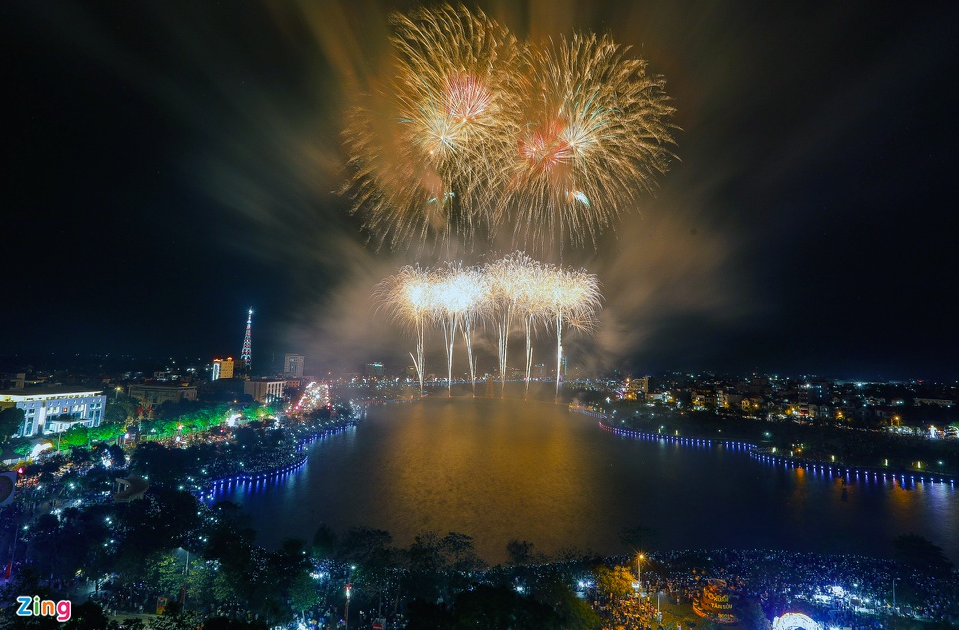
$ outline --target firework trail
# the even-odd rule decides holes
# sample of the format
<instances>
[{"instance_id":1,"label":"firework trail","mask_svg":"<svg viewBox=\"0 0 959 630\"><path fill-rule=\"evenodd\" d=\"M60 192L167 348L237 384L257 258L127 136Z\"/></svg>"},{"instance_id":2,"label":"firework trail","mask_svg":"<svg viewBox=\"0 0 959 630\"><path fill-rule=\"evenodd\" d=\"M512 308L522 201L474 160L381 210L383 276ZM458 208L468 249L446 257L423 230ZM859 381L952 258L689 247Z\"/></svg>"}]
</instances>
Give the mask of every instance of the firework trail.
<instances>
[{"instance_id":1,"label":"firework trail","mask_svg":"<svg viewBox=\"0 0 959 630\"><path fill-rule=\"evenodd\" d=\"M445 346L447 351L449 396L451 396L453 355L456 331L461 327L466 342L469 367L475 395L475 363L472 353L472 327L478 315L485 306L486 284L480 272L474 268L464 267L460 264L449 263L445 269L434 272L432 313L435 320L439 322L444 334Z\"/></svg>"},{"instance_id":2,"label":"firework trail","mask_svg":"<svg viewBox=\"0 0 959 630\"><path fill-rule=\"evenodd\" d=\"M433 293L433 277L429 272L416 266L404 266L397 274L382 281L374 290L381 303L388 306L392 317L402 325L413 329L416 340L416 355L411 354L420 385L420 395L423 396L425 360L424 353L426 324L432 312L434 302Z\"/></svg>"},{"instance_id":3,"label":"firework trail","mask_svg":"<svg viewBox=\"0 0 959 630\"><path fill-rule=\"evenodd\" d=\"M575 35L529 49L528 65L522 76L528 85L512 103L517 109L520 133L507 178L508 186L498 222L513 224L514 238L536 250L546 250L567 240L577 245L592 241L626 209L640 192L655 189L656 176L666 172L672 155L672 108L661 77L646 74L646 61L628 57L629 47L618 45L609 36Z\"/></svg>"},{"instance_id":4,"label":"firework trail","mask_svg":"<svg viewBox=\"0 0 959 630\"><path fill-rule=\"evenodd\" d=\"M488 264L484 270L490 289L490 317L497 331L499 367L501 379L501 397L504 393L507 373L508 341L515 315L522 313L525 317L524 306L530 301L525 297L534 291L538 277L541 273L541 264L521 252L516 252L511 255ZM529 339L527 339L527 354L529 355Z\"/></svg>"},{"instance_id":5,"label":"firework trail","mask_svg":"<svg viewBox=\"0 0 959 630\"><path fill-rule=\"evenodd\" d=\"M556 397L558 401L561 377L562 357L562 333L565 324L581 330L591 330L595 322L595 315L600 305L601 299L597 277L584 271L568 271L557 269L547 276L542 292L544 297L545 309L555 326L557 345L556 384Z\"/></svg>"},{"instance_id":6,"label":"firework trail","mask_svg":"<svg viewBox=\"0 0 959 630\"><path fill-rule=\"evenodd\" d=\"M391 317L405 327L413 329L416 340L416 354L411 353L420 383L421 396L424 388L424 348L427 327L432 324L442 328L447 363L448 396L452 396L453 355L457 331L461 332L465 341L473 393L475 397L476 360L473 354L473 334L476 323L483 320L494 322L497 331L501 377L505 389L508 339L514 317L522 316L526 338L526 391L528 395L532 364L532 337L538 327L550 322L557 333L557 397L562 367L562 336L565 326L587 332L592 330L601 299L597 277L583 270L575 271L539 263L520 251L482 267L465 267L460 263L449 263L438 270L407 266L378 284L375 293L382 307L387 309Z\"/></svg>"}]
</instances>

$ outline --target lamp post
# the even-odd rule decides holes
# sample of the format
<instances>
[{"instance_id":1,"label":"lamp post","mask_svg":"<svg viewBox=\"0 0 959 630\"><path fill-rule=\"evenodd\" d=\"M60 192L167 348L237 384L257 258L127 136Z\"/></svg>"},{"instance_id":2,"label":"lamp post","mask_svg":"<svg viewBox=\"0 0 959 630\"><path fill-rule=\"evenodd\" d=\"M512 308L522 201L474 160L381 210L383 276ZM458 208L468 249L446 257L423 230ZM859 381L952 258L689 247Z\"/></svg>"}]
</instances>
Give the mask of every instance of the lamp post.
<instances>
[{"instance_id":1,"label":"lamp post","mask_svg":"<svg viewBox=\"0 0 959 630\"><path fill-rule=\"evenodd\" d=\"M641 561L645 559L644 554L640 552L637 557L637 580L639 584L639 592L640 598L642 593L641 572Z\"/></svg>"},{"instance_id":2,"label":"lamp post","mask_svg":"<svg viewBox=\"0 0 959 630\"><path fill-rule=\"evenodd\" d=\"M895 585L896 581L901 579L897 577L892 580L892 584L893 606L893 610L895 613L896 607L896 602Z\"/></svg>"},{"instance_id":3,"label":"lamp post","mask_svg":"<svg viewBox=\"0 0 959 630\"><path fill-rule=\"evenodd\" d=\"M352 564L349 568L348 576L348 580L346 586L346 598L344 618L345 618L345 630L348 630L349 624L349 607L351 596L351 592L352 588L351 583L351 578L352 570L355 568Z\"/></svg>"}]
</instances>

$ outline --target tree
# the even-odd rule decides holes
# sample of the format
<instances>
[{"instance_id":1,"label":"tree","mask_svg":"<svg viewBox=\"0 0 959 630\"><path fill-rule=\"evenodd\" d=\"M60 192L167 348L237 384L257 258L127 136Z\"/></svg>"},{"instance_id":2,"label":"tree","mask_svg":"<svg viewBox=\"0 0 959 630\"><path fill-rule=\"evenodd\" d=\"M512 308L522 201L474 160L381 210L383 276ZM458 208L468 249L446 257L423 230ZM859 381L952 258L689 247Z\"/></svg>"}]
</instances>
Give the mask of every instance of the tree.
<instances>
[{"instance_id":1,"label":"tree","mask_svg":"<svg viewBox=\"0 0 959 630\"><path fill-rule=\"evenodd\" d=\"M740 621L742 626L747 630L771 630L771 624L759 603L753 599L740 600L740 602L735 612Z\"/></svg>"},{"instance_id":2,"label":"tree","mask_svg":"<svg viewBox=\"0 0 959 630\"><path fill-rule=\"evenodd\" d=\"M942 549L920 535L911 533L898 536L893 541L896 559L909 567L938 576L944 576L950 574L953 564L945 555Z\"/></svg>"},{"instance_id":3,"label":"tree","mask_svg":"<svg viewBox=\"0 0 959 630\"><path fill-rule=\"evenodd\" d=\"M25 420L25 414L24 410L16 407L9 407L0 411L0 442L6 442L14 435L18 433L23 425Z\"/></svg>"},{"instance_id":4,"label":"tree","mask_svg":"<svg viewBox=\"0 0 959 630\"><path fill-rule=\"evenodd\" d=\"M507 542L506 548L510 564L517 565L523 565L529 563L532 558L534 545L533 542L514 540Z\"/></svg>"},{"instance_id":5,"label":"tree","mask_svg":"<svg viewBox=\"0 0 959 630\"><path fill-rule=\"evenodd\" d=\"M512 589L506 586L479 585L473 589L461 592L457 597L452 610L453 622L451 627L455 630L498 630L504 628L522 628L526 630L559 630L563 627L559 615L548 605L520 595Z\"/></svg>"},{"instance_id":6,"label":"tree","mask_svg":"<svg viewBox=\"0 0 959 630\"><path fill-rule=\"evenodd\" d=\"M314 534L313 541L313 552L316 557L324 559L330 559L335 555L337 548L337 540L336 533L328 526L322 522Z\"/></svg>"},{"instance_id":7,"label":"tree","mask_svg":"<svg viewBox=\"0 0 959 630\"><path fill-rule=\"evenodd\" d=\"M108 626L108 621L101 607L97 602L87 601L75 605L71 607L71 619L63 625L64 630L100 630Z\"/></svg>"},{"instance_id":8,"label":"tree","mask_svg":"<svg viewBox=\"0 0 959 630\"><path fill-rule=\"evenodd\" d=\"M602 595L608 599L615 601L628 596L632 593L633 574L629 567L620 566L616 566L611 569L603 565L596 570L596 581L597 587Z\"/></svg>"},{"instance_id":9,"label":"tree","mask_svg":"<svg viewBox=\"0 0 959 630\"><path fill-rule=\"evenodd\" d=\"M76 424L61 435L61 446L70 448L74 447L85 446L89 443L89 429L81 424ZM68 417L67 419L73 419Z\"/></svg>"}]
</instances>

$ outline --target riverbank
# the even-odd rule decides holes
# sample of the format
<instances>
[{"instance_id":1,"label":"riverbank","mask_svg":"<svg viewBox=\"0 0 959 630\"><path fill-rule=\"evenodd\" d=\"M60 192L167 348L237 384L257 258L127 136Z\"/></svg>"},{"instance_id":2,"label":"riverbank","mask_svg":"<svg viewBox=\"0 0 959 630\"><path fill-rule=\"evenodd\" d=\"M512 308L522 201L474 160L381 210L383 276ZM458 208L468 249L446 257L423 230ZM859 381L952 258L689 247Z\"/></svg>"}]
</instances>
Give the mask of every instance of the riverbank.
<instances>
[{"instance_id":1,"label":"riverbank","mask_svg":"<svg viewBox=\"0 0 959 630\"><path fill-rule=\"evenodd\" d=\"M207 481L200 490L196 492L197 496L202 499L212 495L216 492L240 483L252 483L279 478L294 472L304 466L309 458L309 454L301 453L305 448L324 438L346 431L356 426L356 422L351 420L343 424L330 428L321 429L305 436L297 434L297 443L296 452L289 454L280 461L249 469L244 469L235 474L214 479Z\"/></svg>"},{"instance_id":2,"label":"riverbank","mask_svg":"<svg viewBox=\"0 0 959 630\"><path fill-rule=\"evenodd\" d=\"M749 442L697 436L684 436L647 432L613 426L607 422L608 418L603 414L590 411L582 412L572 407L571 410L595 417L599 417L599 427L604 430L624 437L673 443L688 446L704 446L721 445L731 448L744 450L753 458L764 463L787 466L793 468L807 468L832 475L843 476L851 480L897 480L901 483L940 483L954 486L959 478L953 475L916 470L875 466L850 465L833 461L778 453L776 447L762 447Z\"/></svg>"}]
</instances>

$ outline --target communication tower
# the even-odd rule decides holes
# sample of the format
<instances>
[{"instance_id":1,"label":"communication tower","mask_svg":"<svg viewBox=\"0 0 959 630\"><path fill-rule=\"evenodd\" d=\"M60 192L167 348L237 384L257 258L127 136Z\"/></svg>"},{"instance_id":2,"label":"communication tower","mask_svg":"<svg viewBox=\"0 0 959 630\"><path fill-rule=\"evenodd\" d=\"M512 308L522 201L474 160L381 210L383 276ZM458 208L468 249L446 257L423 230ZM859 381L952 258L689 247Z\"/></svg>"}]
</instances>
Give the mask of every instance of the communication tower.
<instances>
[{"instance_id":1,"label":"communication tower","mask_svg":"<svg viewBox=\"0 0 959 630\"><path fill-rule=\"evenodd\" d=\"M240 358L245 363L248 368L251 367L251 329L253 309L251 307L248 312L248 318Z\"/></svg>"}]
</instances>

